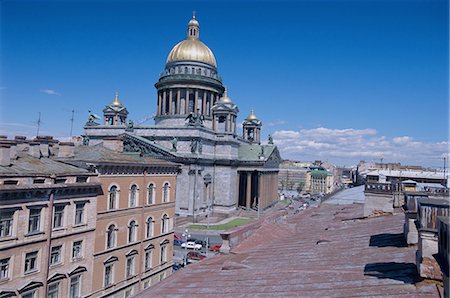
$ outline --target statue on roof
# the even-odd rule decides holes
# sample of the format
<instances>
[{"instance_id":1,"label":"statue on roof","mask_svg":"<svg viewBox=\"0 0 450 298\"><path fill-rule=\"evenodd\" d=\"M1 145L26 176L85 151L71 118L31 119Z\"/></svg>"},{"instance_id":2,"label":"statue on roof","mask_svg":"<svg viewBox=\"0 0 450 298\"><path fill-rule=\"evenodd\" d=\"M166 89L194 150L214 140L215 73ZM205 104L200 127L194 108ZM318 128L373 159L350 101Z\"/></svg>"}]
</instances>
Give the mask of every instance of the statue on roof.
<instances>
[{"instance_id":1,"label":"statue on roof","mask_svg":"<svg viewBox=\"0 0 450 298\"><path fill-rule=\"evenodd\" d=\"M133 132L134 128L134 122L131 120L129 120L126 126L126 127L125 131L129 132Z\"/></svg>"},{"instance_id":2,"label":"statue on roof","mask_svg":"<svg viewBox=\"0 0 450 298\"><path fill-rule=\"evenodd\" d=\"M101 125L95 121L100 119L100 117L94 114L89 110L88 113L89 113L88 120L85 125L88 126L94 126Z\"/></svg>"},{"instance_id":3,"label":"statue on roof","mask_svg":"<svg viewBox=\"0 0 450 298\"><path fill-rule=\"evenodd\" d=\"M89 144L89 136L85 135L82 136L83 140L83 144L84 146L88 146Z\"/></svg>"},{"instance_id":4,"label":"statue on roof","mask_svg":"<svg viewBox=\"0 0 450 298\"><path fill-rule=\"evenodd\" d=\"M203 127L203 124L204 116L199 113L200 109L197 109L197 112L191 112L186 118L186 120L188 120L187 126Z\"/></svg>"},{"instance_id":5,"label":"statue on roof","mask_svg":"<svg viewBox=\"0 0 450 298\"><path fill-rule=\"evenodd\" d=\"M172 147L171 151L176 152L177 152L177 141L178 141L176 137L172 137L174 138L171 140Z\"/></svg>"},{"instance_id":6,"label":"statue on roof","mask_svg":"<svg viewBox=\"0 0 450 298\"><path fill-rule=\"evenodd\" d=\"M268 136L268 144L272 144L271 145L275 143L273 143L273 139L270 133Z\"/></svg>"}]
</instances>

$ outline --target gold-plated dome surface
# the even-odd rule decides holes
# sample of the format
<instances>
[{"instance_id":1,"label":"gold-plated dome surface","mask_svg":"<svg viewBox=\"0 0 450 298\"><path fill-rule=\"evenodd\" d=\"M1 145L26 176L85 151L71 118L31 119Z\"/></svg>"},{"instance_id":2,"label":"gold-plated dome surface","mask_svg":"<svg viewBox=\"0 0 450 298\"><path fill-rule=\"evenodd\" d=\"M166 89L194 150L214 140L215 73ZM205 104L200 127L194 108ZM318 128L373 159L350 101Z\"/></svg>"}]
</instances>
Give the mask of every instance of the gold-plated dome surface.
<instances>
[{"instance_id":1,"label":"gold-plated dome surface","mask_svg":"<svg viewBox=\"0 0 450 298\"><path fill-rule=\"evenodd\" d=\"M177 44L171 51L168 56L166 63L185 60L197 61L205 63L216 67L216 61L214 56L211 50L203 43L197 39L189 39L189 38Z\"/></svg>"},{"instance_id":2,"label":"gold-plated dome surface","mask_svg":"<svg viewBox=\"0 0 450 298\"><path fill-rule=\"evenodd\" d=\"M112 103L111 102L111 106L116 107L121 107L122 105L122 104L119 100L119 96L117 91L115 94L115 97Z\"/></svg>"},{"instance_id":3,"label":"gold-plated dome surface","mask_svg":"<svg viewBox=\"0 0 450 298\"><path fill-rule=\"evenodd\" d=\"M225 88L223 95L219 100L221 101L219 102L226 103L232 103L232 101L230 97L229 99L227 92L227 88Z\"/></svg>"},{"instance_id":4,"label":"gold-plated dome surface","mask_svg":"<svg viewBox=\"0 0 450 298\"><path fill-rule=\"evenodd\" d=\"M252 109L249 115L246 119L249 120L258 120L258 119L255 114L253 109Z\"/></svg>"}]
</instances>

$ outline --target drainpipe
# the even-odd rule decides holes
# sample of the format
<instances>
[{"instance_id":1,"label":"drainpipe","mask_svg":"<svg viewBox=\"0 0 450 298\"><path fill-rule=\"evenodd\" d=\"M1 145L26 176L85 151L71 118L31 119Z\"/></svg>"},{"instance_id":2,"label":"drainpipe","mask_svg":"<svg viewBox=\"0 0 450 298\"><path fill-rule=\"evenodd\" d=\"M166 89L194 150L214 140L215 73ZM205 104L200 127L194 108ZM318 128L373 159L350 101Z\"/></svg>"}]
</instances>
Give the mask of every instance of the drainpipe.
<instances>
[{"instance_id":1,"label":"drainpipe","mask_svg":"<svg viewBox=\"0 0 450 298\"><path fill-rule=\"evenodd\" d=\"M46 242L47 250L47 260L46 269L45 267L46 272L44 286L44 297L48 297L48 281L50 268L51 258L51 244L52 230L52 226L54 198L54 189L50 191L49 200L48 221L47 228L47 232L48 230ZM52 184L55 184L55 180L56 176L57 175L53 174L49 177L52 179Z\"/></svg>"}]
</instances>

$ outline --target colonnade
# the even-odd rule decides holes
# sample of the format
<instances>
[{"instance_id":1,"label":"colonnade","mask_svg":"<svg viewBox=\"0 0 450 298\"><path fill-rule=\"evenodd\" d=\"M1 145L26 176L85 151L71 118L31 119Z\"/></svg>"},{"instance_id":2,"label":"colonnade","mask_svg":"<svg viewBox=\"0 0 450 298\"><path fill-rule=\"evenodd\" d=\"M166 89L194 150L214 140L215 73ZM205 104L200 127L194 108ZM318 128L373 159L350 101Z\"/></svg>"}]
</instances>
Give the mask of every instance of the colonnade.
<instances>
[{"instance_id":1,"label":"colonnade","mask_svg":"<svg viewBox=\"0 0 450 298\"><path fill-rule=\"evenodd\" d=\"M212 114L212 107L219 98L219 94L217 92L203 89L193 88L171 88L169 89L163 89L158 91L158 103L157 114L158 116L165 115L188 115L189 113L198 111L203 115L210 118Z\"/></svg>"}]
</instances>

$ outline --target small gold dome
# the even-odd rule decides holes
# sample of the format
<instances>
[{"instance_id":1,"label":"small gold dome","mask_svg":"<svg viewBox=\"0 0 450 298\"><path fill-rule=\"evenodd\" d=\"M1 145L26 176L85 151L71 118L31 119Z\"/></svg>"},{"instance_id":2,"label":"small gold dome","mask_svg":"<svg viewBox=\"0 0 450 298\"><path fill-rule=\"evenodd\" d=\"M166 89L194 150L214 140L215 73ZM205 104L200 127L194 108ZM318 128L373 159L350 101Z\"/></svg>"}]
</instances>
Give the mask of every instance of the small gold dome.
<instances>
[{"instance_id":1,"label":"small gold dome","mask_svg":"<svg viewBox=\"0 0 450 298\"><path fill-rule=\"evenodd\" d=\"M225 103L232 103L232 101L230 97L229 99L227 92L227 88L225 88L223 95L219 100L220 102Z\"/></svg>"},{"instance_id":2,"label":"small gold dome","mask_svg":"<svg viewBox=\"0 0 450 298\"><path fill-rule=\"evenodd\" d=\"M176 45L171 51L168 56L166 63L185 60L197 61L205 63L216 67L216 61L214 56L211 50L203 43L197 39L186 39Z\"/></svg>"},{"instance_id":3,"label":"small gold dome","mask_svg":"<svg viewBox=\"0 0 450 298\"><path fill-rule=\"evenodd\" d=\"M119 107L123 106L121 102L119 100L119 96L117 91L115 94L115 97L112 103L111 102L111 106L115 107Z\"/></svg>"},{"instance_id":4,"label":"small gold dome","mask_svg":"<svg viewBox=\"0 0 450 298\"><path fill-rule=\"evenodd\" d=\"M253 109L252 109L249 115L246 119L249 120L258 120L257 116L255 114Z\"/></svg>"}]
</instances>

